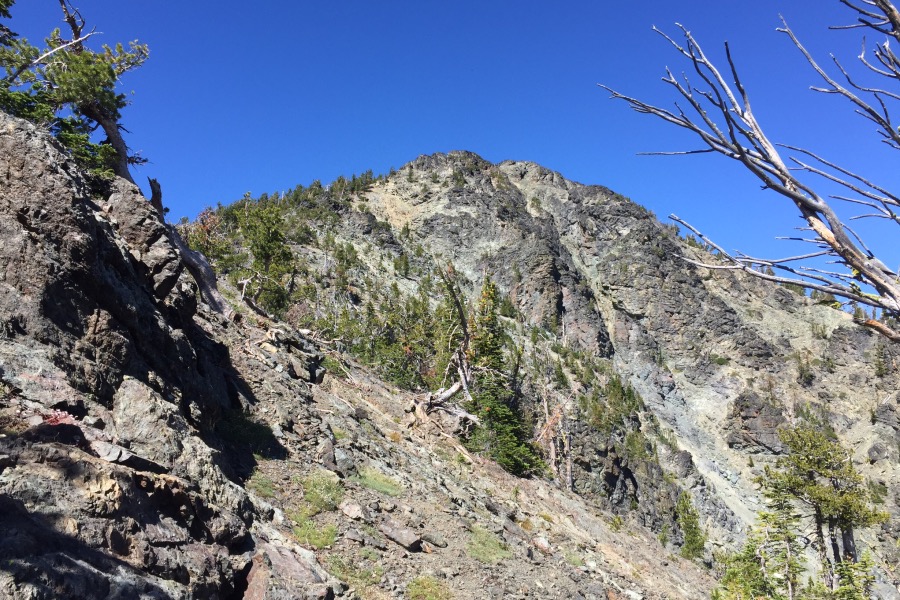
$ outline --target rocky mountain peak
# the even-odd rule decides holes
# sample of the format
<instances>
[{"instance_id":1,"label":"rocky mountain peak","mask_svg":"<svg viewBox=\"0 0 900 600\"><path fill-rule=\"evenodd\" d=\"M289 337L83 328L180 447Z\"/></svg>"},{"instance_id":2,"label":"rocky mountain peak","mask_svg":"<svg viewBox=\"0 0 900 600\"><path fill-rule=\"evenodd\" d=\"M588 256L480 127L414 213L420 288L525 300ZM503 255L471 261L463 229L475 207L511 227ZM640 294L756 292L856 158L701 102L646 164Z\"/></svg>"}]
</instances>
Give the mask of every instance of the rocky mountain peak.
<instances>
[{"instance_id":1,"label":"rocky mountain peak","mask_svg":"<svg viewBox=\"0 0 900 600\"><path fill-rule=\"evenodd\" d=\"M200 247L189 226L177 233L130 183L118 179L101 186L85 178L51 138L34 126L0 113L0 551L0 595L13 598L542 598L700 598L713 590L713 552L739 549L763 503L757 478L787 452L780 432L798 422L818 422L846 446L882 510L897 515L898 353L831 306L739 274L699 270L677 256L712 257L631 201L601 186L583 186L534 163L507 161L494 165L467 151L422 156L388 176L307 188L210 212L203 249L218 268L218 284L230 310L212 310L187 269L176 234ZM446 327L442 289L454 286L460 311L472 310L488 277L497 286L499 340L513 373L507 384L542 466L524 478L513 477L466 440L457 411L434 404L453 378L434 371L435 357L419 351ZM277 226L290 269L268 272L284 305L270 311L253 289L253 230L241 219L257 210ZM858 544L876 553L879 597L896 598L897 519L858 531Z\"/></svg>"}]
</instances>

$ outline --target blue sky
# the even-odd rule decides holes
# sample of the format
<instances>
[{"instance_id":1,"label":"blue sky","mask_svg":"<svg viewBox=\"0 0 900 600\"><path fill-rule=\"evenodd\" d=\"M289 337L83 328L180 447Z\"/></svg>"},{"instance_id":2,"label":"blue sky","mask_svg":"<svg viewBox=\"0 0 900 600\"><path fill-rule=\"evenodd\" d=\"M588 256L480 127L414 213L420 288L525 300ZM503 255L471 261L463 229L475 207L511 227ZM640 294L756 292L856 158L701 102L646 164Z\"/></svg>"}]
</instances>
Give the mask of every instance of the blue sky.
<instances>
[{"instance_id":1,"label":"blue sky","mask_svg":"<svg viewBox=\"0 0 900 600\"><path fill-rule=\"evenodd\" d=\"M130 144L152 161L136 173L139 182L150 176L161 180L171 220L194 215L205 206L233 201L249 190L254 195L364 171L385 172L420 155L466 148L492 161L533 160L579 182L602 184L650 208L663 218L673 211L715 237L724 247L769 256L792 253L792 248L772 238L794 233L796 210L774 194L760 192L758 183L738 166L721 157L643 157L640 151L693 149L698 146L689 135L608 99L598 82L668 107L675 98L660 80L667 65L678 71L687 68L651 28L652 24L674 33L676 21L687 25L709 53L720 57L724 39L730 42L762 123L774 140L804 145L858 169L889 187L900 189L896 155L876 141L872 127L838 99L808 92L816 79L785 36L774 32L782 13L815 55L826 62L830 50L850 63L860 49L860 32L827 32L827 25L848 22L848 11L836 0L681 1L651 0L640 2L580 1L552 3L529 0L481 2L248 2L197 0L187 2L84 0L75 2L105 43L138 39L151 45L150 61L123 81L123 90L135 92L123 118ZM33 41L61 22L57 0L20 0L13 8L12 28ZM873 228L866 234L892 267L900 260L893 230Z\"/></svg>"}]
</instances>

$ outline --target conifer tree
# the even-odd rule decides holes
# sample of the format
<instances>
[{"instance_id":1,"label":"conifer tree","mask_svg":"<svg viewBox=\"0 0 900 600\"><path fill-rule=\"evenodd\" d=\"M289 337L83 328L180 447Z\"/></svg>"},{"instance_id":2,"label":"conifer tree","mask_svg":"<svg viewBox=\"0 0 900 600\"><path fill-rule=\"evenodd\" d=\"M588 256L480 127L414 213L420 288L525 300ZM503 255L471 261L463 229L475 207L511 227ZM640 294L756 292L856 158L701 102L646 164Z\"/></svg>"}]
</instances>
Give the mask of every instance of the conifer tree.
<instances>
[{"instance_id":1,"label":"conifer tree","mask_svg":"<svg viewBox=\"0 0 900 600\"><path fill-rule=\"evenodd\" d=\"M792 497L788 491L774 486L768 486L764 492L770 509L759 514L754 532L758 549L757 554L762 571L769 576L770 585L777 594L789 600L797 599L800 586L800 581L805 565L803 557L803 545L798 535L799 527L799 517L794 506Z\"/></svg>"},{"instance_id":2,"label":"conifer tree","mask_svg":"<svg viewBox=\"0 0 900 600\"><path fill-rule=\"evenodd\" d=\"M846 559L854 563L858 559L854 534L855 528L873 525L884 520L886 516L870 506L868 490L861 475L856 471L849 453L836 440L830 439L822 428L803 425L780 433L789 453L777 463L779 468L771 473L771 486L788 494L810 510L814 527L814 543L823 565L825 587L832 587L838 566ZM827 547L831 549L831 558L828 557ZM827 546L825 541L826 529L828 537Z\"/></svg>"},{"instance_id":3,"label":"conifer tree","mask_svg":"<svg viewBox=\"0 0 900 600\"><path fill-rule=\"evenodd\" d=\"M66 38L59 29L54 29L46 39L44 48L40 48L19 37L6 25L0 25L0 109L47 127L71 152L74 158L92 173L104 177L116 175L133 182L128 166L143 163L143 159L130 153L122 135L121 111L127 104L127 96L116 91L116 85L124 74L141 66L149 55L148 46L132 41L127 49L120 43L113 47L105 45L99 50L92 50L85 43L95 32L84 32L86 23L80 12L67 0L58 0L71 37ZM8 18L15 0L0 0L0 18ZM98 144L91 140L91 133L98 128L102 129L107 138Z\"/></svg>"},{"instance_id":4,"label":"conifer tree","mask_svg":"<svg viewBox=\"0 0 900 600\"><path fill-rule=\"evenodd\" d=\"M474 382L472 386L472 401L466 409L477 415L481 423L469 437L468 443L471 448L487 453L506 470L517 475L527 474L537 468L540 462L531 444L521 415L516 405L504 354L506 339L499 317L499 292L490 277L486 277L482 287L480 299L473 313L469 327L471 332L470 359L474 374Z\"/></svg>"},{"instance_id":5,"label":"conifer tree","mask_svg":"<svg viewBox=\"0 0 900 600\"><path fill-rule=\"evenodd\" d=\"M770 509L760 514L744 548L726 561L726 571L714 596L719 600L755 600L760 597L781 600L867 600L873 581L871 558L866 553L858 562L853 534L854 528L876 524L887 516L871 508L869 493L852 464L849 454L836 440L829 438L825 428L805 424L780 433L789 453L760 479ZM812 521L814 546L822 563L822 580L802 585L801 576L805 567L803 559L804 517ZM829 559L826 543L826 529L832 554Z\"/></svg>"},{"instance_id":6,"label":"conifer tree","mask_svg":"<svg viewBox=\"0 0 900 600\"><path fill-rule=\"evenodd\" d=\"M251 272L247 273L245 293L249 292L254 301L258 302L268 310L277 311L285 308L289 295L285 278L293 274L295 267L293 254L285 241L285 224L278 206L272 202L252 203L248 194L244 199L245 204L244 209L239 218L240 229L249 247L252 257Z\"/></svg>"},{"instance_id":7,"label":"conifer tree","mask_svg":"<svg viewBox=\"0 0 900 600\"><path fill-rule=\"evenodd\" d=\"M768 510L760 513L743 549L727 561L727 569L721 583L720 600L737 600L745 598L763 598L795 600L803 597L801 579L805 566L803 555L804 546L801 541L799 518L790 493L770 484L770 476L757 480L764 485L764 495L768 503Z\"/></svg>"},{"instance_id":8,"label":"conifer tree","mask_svg":"<svg viewBox=\"0 0 900 600\"><path fill-rule=\"evenodd\" d=\"M678 498L675 510L678 524L683 534L683 543L680 553L683 557L690 559L701 558L704 553L707 534L700 525L699 514L692 502L691 496L687 491L683 491Z\"/></svg>"},{"instance_id":9,"label":"conifer tree","mask_svg":"<svg viewBox=\"0 0 900 600\"><path fill-rule=\"evenodd\" d=\"M869 600L874 582L873 569L874 565L869 553L865 552L858 562L844 561L837 566L838 586L834 594L835 600Z\"/></svg>"}]
</instances>

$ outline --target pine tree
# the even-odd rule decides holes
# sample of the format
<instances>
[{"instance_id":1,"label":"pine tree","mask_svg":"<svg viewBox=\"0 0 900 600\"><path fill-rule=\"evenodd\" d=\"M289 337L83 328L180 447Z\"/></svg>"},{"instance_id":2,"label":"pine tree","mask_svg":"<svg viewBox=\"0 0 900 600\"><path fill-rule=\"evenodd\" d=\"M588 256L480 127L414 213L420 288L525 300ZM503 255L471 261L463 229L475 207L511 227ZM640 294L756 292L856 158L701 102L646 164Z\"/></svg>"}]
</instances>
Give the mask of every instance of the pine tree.
<instances>
[{"instance_id":1,"label":"pine tree","mask_svg":"<svg viewBox=\"0 0 900 600\"><path fill-rule=\"evenodd\" d=\"M536 469L540 463L524 425L524 420L515 403L515 396L504 353L506 337L499 319L499 292L491 279L487 276L482 287L480 299L473 313L469 327L471 332L470 359L474 374L474 382L471 388L472 402L465 408L480 418L481 423L469 437L467 443L472 449L485 452L506 470L517 475L524 475Z\"/></svg>"},{"instance_id":2,"label":"pine tree","mask_svg":"<svg viewBox=\"0 0 900 600\"><path fill-rule=\"evenodd\" d=\"M761 569L767 580L767 586L774 595L791 600L799 597L800 579L804 570L803 547L799 534L799 517L793 504L793 498L788 491L772 485L765 485L764 494L768 502L769 510L759 513L752 537L756 548L756 556Z\"/></svg>"},{"instance_id":3,"label":"pine tree","mask_svg":"<svg viewBox=\"0 0 900 600\"><path fill-rule=\"evenodd\" d=\"M814 526L814 543L823 566L825 587L831 587L835 579L837 566L845 560L857 561L854 528L869 526L883 521L887 516L870 506L869 492L861 475L856 471L849 453L835 440L829 438L822 427L801 426L781 432L781 438L789 452L778 464L778 469L771 473L771 486L788 494L810 510ZM827 546L831 549L831 558L828 557ZM825 540L826 528L828 533L828 545Z\"/></svg>"},{"instance_id":4,"label":"pine tree","mask_svg":"<svg viewBox=\"0 0 900 600\"><path fill-rule=\"evenodd\" d=\"M852 464L849 454L837 441L826 434L827 428L803 425L782 432L781 437L790 452L760 479L770 509L760 514L744 548L726 561L726 572L714 597L724 600L747 600L759 598L794 600L867 600L873 580L871 560L866 553L858 563L853 533L855 528L875 524L887 517L871 507L869 493ZM813 526L813 543L822 564L822 581L801 585L803 569L803 518L810 518ZM805 517L798 507L807 509ZM827 528L828 546L824 536ZM828 557L827 546L833 553Z\"/></svg>"},{"instance_id":5,"label":"pine tree","mask_svg":"<svg viewBox=\"0 0 900 600\"><path fill-rule=\"evenodd\" d=\"M293 274L295 267L293 253L287 245L285 237L285 223L278 206L272 202L253 203L247 194L244 199L245 203L244 208L239 218L240 230L250 250L252 258L251 272L242 274L247 276L248 283L244 293L249 292L250 296L268 310L277 312L285 307L289 299L288 283L284 280Z\"/></svg>"},{"instance_id":6,"label":"pine tree","mask_svg":"<svg viewBox=\"0 0 900 600\"><path fill-rule=\"evenodd\" d=\"M762 598L766 598L778 600L777 592L773 589L771 580L766 576L759 557L760 551L758 544L758 539L752 535L740 552L729 557L725 561L725 572L720 581L719 586L712 594L713 600L756 600Z\"/></svg>"},{"instance_id":7,"label":"pine tree","mask_svg":"<svg viewBox=\"0 0 900 600\"><path fill-rule=\"evenodd\" d=\"M102 177L119 176L133 182L128 165L141 164L145 159L131 155L122 135L121 111L127 104L127 95L117 92L117 85L124 74L141 66L149 56L148 46L132 41L127 49L121 43L112 47L105 45L98 50L91 50L85 43L95 32L84 33L85 22L80 12L63 0L60 5L72 38L65 38L59 29L53 30L45 41L47 46L42 49L19 37L6 25L0 26L0 110L46 126L71 151L74 158L95 175ZM0 0L0 18L8 18L15 0ZM101 128L107 138L100 144L91 140L91 134L96 128Z\"/></svg>"},{"instance_id":8,"label":"pine tree","mask_svg":"<svg viewBox=\"0 0 900 600\"><path fill-rule=\"evenodd\" d=\"M701 558L705 552L706 533L700 524L699 513L693 505L690 493L684 490L678 497L675 510L677 522L683 534L683 544L679 553L685 558L692 559Z\"/></svg>"},{"instance_id":9,"label":"pine tree","mask_svg":"<svg viewBox=\"0 0 900 600\"><path fill-rule=\"evenodd\" d=\"M448 381L454 380L457 376L454 366L457 353L460 349L464 334L462 330L465 323L461 324L457 309L454 303L452 294L457 292L447 287L455 284L454 282L443 280L444 290L440 302L434 312L433 365L433 370L428 382L428 387L432 390L445 387Z\"/></svg>"},{"instance_id":10,"label":"pine tree","mask_svg":"<svg viewBox=\"0 0 900 600\"><path fill-rule=\"evenodd\" d=\"M837 568L838 578L838 587L835 591L833 596L835 600L869 600L874 582L873 570L874 564L869 553L865 552L858 562L846 561L839 564Z\"/></svg>"}]
</instances>

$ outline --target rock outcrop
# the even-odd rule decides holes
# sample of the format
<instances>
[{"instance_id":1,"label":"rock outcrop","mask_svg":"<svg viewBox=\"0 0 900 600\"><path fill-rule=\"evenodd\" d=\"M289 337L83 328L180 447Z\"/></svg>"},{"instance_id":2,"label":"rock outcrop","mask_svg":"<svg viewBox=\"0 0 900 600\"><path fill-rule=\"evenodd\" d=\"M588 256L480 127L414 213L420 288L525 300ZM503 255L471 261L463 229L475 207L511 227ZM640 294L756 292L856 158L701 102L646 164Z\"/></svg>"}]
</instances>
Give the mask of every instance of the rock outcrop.
<instances>
[{"instance_id":1,"label":"rock outcrop","mask_svg":"<svg viewBox=\"0 0 900 600\"><path fill-rule=\"evenodd\" d=\"M800 414L814 413L835 428L893 515L897 515L898 376L895 369L875 374L868 359L877 351L893 365L898 354L841 312L747 277L698 270L675 257L696 252L643 209L603 187L582 186L529 162L491 164L468 152L422 157L376 184L335 219L338 239L358 249L371 277L388 277L380 262L417 246L418 261L452 261L468 294L488 271L522 318L507 323L523 351L545 350L565 381L581 363L563 360L575 352L639 392L638 407L612 428L598 427L574 401L559 403L558 422L565 422L566 457L543 477L519 480L471 453L452 436L452 419L413 411L420 397L397 389L342 353L340 339L328 346L332 373L325 377L322 349L309 333L235 303L228 311L210 310L186 268L173 232L137 188L118 179L103 190L93 188L52 139L35 126L0 114L0 596L15 598L399 598L418 585L454 593L458 598L701 598L715 586L708 569L671 552L683 540L673 509L681 493L689 492L715 547L735 548L762 504L752 479L782 451L777 431ZM897 560L897 519L863 537L885 563ZM521 384L535 405L524 407L537 425L550 420L549 409L538 405L545 379L527 375ZM412 293L415 278L403 276L380 284ZM883 597L891 597L892 572L880 573ZM576 381L558 395L574 397L581 389ZM224 296L237 297L222 280Z\"/></svg>"},{"instance_id":2,"label":"rock outcrop","mask_svg":"<svg viewBox=\"0 0 900 600\"><path fill-rule=\"evenodd\" d=\"M304 423L313 431L319 418L309 410L309 382L321 359L307 343L295 340L304 350L290 363L299 376L285 378L250 356L235 356L238 345L266 331L226 321L204 307L160 216L133 185L118 179L106 195L97 195L51 138L31 125L0 113L0 343L0 520L0 596L14 598L241 598L254 567L277 555L281 563L302 565L303 579L281 579L283 571L270 577L267 589L294 595L298 583L321 586L318 597L333 595L332 580L297 544L266 540L272 510L258 504L240 485L253 461L252 450L229 442L221 427L280 397L290 397L295 412L277 424ZM298 449L305 442L295 434Z\"/></svg>"}]
</instances>

